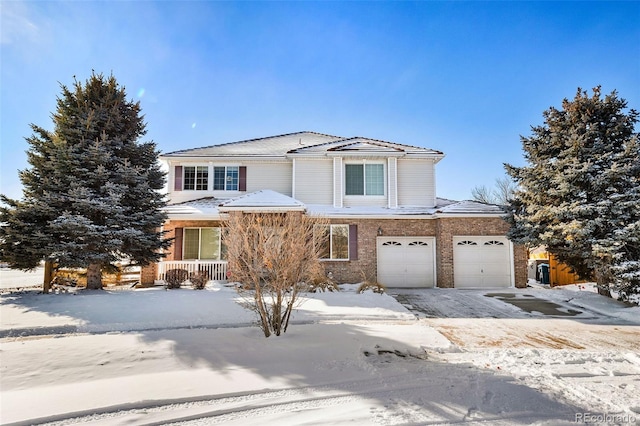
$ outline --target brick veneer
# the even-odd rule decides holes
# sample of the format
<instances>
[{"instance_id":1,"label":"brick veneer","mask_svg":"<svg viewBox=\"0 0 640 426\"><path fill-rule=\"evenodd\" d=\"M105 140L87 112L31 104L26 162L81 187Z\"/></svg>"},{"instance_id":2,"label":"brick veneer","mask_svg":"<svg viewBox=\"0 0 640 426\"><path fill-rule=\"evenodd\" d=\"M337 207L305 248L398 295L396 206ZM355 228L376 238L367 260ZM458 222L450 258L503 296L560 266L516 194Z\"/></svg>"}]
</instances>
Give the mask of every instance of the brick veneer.
<instances>
[{"instance_id":1,"label":"brick veneer","mask_svg":"<svg viewBox=\"0 0 640 426\"><path fill-rule=\"evenodd\" d=\"M375 278L377 273L376 241L379 228L384 236L429 236L436 237L436 266L438 287L453 287L454 280L453 261L453 236L504 236L510 226L501 218L468 218L382 219L332 219L330 223L339 224L357 225L358 233L358 259L346 261L323 261L327 273L331 273L335 281L342 283L356 283L362 281L363 275L370 279ZM514 266L516 287L526 287L527 279L527 254L524 246L514 245ZM164 228L169 238L173 238L175 228L186 227L214 227L221 226L221 221L188 221L178 220L165 223ZM142 284L152 283L155 276L155 264L143 269ZM171 248L165 255L165 260L175 260Z\"/></svg>"}]
</instances>

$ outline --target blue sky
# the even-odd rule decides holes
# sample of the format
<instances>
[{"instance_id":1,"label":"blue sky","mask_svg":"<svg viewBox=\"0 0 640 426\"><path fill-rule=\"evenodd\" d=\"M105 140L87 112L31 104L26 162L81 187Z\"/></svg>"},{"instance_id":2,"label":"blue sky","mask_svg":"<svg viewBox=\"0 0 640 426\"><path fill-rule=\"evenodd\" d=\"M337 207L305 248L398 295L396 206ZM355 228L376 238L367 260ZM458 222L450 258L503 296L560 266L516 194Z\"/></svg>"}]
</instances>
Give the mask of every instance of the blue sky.
<instances>
[{"instance_id":1,"label":"blue sky","mask_svg":"<svg viewBox=\"0 0 640 426\"><path fill-rule=\"evenodd\" d=\"M573 98L578 87L588 89L601 84L605 93L615 90L635 109L640 109L640 2L212 2L208 1L72 2L17 2L2 0L0 7L1 171L0 192L16 199L22 196L17 170L27 168L25 138L31 134L29 122L52 130L51 117L61 84L72 85L74 75L83 82L92 72L113 73L132 99L140 101L148 125L145 140L154 140L162 152L306 130L343 136L362 136L441 150L447 155L437 166L437 196L468 200L472 187L492 184L504 174L503 163L523 164L520 135L530 135L530 126L543 124L542 112L551 106L559 107L563 98Z\"/></svg>"}]
</instances>

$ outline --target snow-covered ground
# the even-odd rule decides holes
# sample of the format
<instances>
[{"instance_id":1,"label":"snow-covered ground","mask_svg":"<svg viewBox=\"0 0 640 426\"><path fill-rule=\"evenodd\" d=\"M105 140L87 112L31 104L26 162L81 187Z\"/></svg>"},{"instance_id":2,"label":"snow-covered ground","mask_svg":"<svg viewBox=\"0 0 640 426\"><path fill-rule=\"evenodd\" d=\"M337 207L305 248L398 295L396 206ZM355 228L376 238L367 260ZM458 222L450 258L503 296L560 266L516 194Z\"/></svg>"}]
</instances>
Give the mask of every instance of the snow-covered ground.
<instances>
[{"instance_id":1,"label":"snow-covered ground","mask_svg":"<svg viewBox=\"0 0 640 426\"><path fill-rule=\"evenodd\" d=\"M1 294L0 423L106 424L207 424L451 424L456 423L510 425L514 424L567 425L582 421L605 424L640 424L640 307L627 307L584 288L507 290L517 298L533 297L581 312L572 316L539 316L481 292L435 289L417 297L441 298L447 318L430 318L402 305L389 295L355 293L355 286L345 286L341 293L306 294L285 336L266 338L253 324L254 317L237 303L238 297L232 288L211 284L205 291L161 289L67 293L43 295L33 290ZM468 304L476 305L471 318ZM456 298L470 302L454 304Z\"/></svg>"}]
</instances>

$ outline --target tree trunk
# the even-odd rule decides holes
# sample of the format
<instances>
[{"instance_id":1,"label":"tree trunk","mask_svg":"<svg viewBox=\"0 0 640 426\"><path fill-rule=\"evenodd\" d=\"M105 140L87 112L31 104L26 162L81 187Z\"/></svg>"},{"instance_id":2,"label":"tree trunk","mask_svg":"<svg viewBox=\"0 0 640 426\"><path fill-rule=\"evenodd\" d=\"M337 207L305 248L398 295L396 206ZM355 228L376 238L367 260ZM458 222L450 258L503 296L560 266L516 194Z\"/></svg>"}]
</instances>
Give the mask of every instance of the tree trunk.
<instances>
[{"instance_id":1,"label":"tree trunk","mask_svg":"<svg viewBox=\"0 0 640 426\"><path fill-rule=\"evenodd\" d=\"M598 294L611 298L612 296L610 290L610 284L613 278L609 267L607 266L602 266L595 271Z\"/></svg>"},{"instance_id":2,"label":"tree trunk","mask_svg":"<svg viewBox=\"0 0 640 426\"><path fill-rule=\"evenodd\" d=\"M96 263L88 265L90 266L87 269L87 289L102 289L102 283L101 264Z\"/></svg>"},{"instance_id":3,"label":"tree trunk","mask_svg":"<svg viewBox=\"0 0 640 426\"><path fill-rule=\"evenodd\" d=\"M52 280L54 279L53 266L53 262L49 261L46 261L45 264L44 274L43 289L43 293L49 293L51 285Z\"/></svg>"}]
</instances>

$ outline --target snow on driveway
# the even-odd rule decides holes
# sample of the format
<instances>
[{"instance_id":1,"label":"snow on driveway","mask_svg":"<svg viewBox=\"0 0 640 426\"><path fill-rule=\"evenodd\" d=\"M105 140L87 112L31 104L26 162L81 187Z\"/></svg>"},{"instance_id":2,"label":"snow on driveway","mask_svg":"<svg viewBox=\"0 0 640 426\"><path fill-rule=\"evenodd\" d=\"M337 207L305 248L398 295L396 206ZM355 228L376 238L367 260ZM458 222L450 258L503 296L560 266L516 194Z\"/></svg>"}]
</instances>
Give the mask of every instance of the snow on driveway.
<instances>
[{"instance_id":1,"label":"snow on driveway","mask_svg":"<svg viewBox=\"0 0 640 426\"><path fill-rule=\"evenodd\" d=\"M640 308L626 308L594 294L566 294L545 290L535 297L560 305L560 311L580 310L578 315L543 317L495 297L478 296L484 307L473 303L470 292L435 291L448 318L421 318L388 295L356 294L350 285L343 292L307 295L286 335L265 339L248 312L239 306L234 290L213 285L204 291L152 289L141 291L40 295L33 291L4 293L1 299L0 423L5 424L68 423L115 424L263 424L452 424L456 423L510 425L518 424L569 425L584 415L603 416L604 423L640 423L640 356L640 328L632 323ZM523 298L531 290L508 289Z\"/></svg>"}]
</instances>

